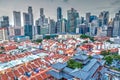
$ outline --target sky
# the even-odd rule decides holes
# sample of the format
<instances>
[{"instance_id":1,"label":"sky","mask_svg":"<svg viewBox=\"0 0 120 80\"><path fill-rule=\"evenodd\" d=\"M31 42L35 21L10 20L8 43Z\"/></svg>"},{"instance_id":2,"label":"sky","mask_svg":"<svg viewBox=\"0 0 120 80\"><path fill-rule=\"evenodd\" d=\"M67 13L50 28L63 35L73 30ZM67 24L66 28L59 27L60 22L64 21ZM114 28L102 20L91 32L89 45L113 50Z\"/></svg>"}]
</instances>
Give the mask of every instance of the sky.
<instances>
[{"instance_id":1,"label":"sky","mask_svg":"<svg viewBox=\"0 0 120 80\"><path fill-rule=\"evenodd\" d=\"M56 17L57 13L57 7L61 7L62 9L62 13L64 18L67 18L67 10L71 9L72 8L76 9L79 13L80 16L85 16L85 13L90 12L94 15L98 15L97 16L101 13L99 12L105 11L109 11L110 13L110 17L114 17L114 14L120 10L120 0L0 0L0 16L9 16L10 20L10 24L13 25L13 11L20 11L21 13L21 17L23 13L23 12L27 12L28 8L28 6L32 6L33 10L34 20L38 19L40 14L40 8L44 8L44 13L46 17L50 17L51 19L55 19L56 21L57 15ZM23 18L22 19L23 21Z\"/></svg>"}]
</instances>

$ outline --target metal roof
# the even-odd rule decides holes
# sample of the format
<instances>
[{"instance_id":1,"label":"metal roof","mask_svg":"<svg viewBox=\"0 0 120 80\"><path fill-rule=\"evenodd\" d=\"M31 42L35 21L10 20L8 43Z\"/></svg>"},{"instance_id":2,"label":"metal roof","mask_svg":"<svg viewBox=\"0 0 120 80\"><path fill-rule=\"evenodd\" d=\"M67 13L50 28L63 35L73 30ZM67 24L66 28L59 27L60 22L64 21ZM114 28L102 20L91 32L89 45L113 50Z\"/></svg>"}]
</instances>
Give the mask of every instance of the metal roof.
<instances>
[{"instance_id":1,"label":"metal roof","mask_svg":"<svg viewBox=\"0 0 120 80\"><path fill-rule=\"evenodd\" d=\"M52 65L53 68L59 70L60 70L66 67L67 65L67 63L62 63L58 62L58 63Z\"/></svg>"},{"instance_id":2,"label":"metal roof","mask_svg":"<svg viewBox=\"0 0 120 80\"><path fill-rule=\"evenodd\" d=\"M57 72L53 70L51 70L46 73L49 74L55 78L57 79L61 79L63 76L62 77L62 72Z\"/></svg>"},{"instance_id":3,"label":"metal roof","mask_svg":"<svg viewBox=\"0 0 120 80\"><path fill-rule=\"evenodd\" d=\"M85 71L89 71L95 64L96 62L97 64L97 60L95 59L91 59L89 63L85 66L84 66L82 70Z\"/></svg>"}]
</instances>

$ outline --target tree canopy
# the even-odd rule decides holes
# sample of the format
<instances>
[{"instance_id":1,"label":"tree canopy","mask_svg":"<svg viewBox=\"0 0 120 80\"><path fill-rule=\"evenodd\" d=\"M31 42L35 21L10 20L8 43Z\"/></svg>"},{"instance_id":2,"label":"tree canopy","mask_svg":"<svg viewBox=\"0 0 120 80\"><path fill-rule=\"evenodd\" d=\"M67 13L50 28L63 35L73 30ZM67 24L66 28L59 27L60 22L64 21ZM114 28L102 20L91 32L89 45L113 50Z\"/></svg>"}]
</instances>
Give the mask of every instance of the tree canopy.
<instances>
[{"instance_id":1,"label":"tree canopy","mask_svg":"<svg viewBox=\"0 0 120 80\"><path fill-rule=\"evenodd\" d=\"M68 63L68 67L69 67L73 69L78 68L82 68L83 67L82 63L78 62L74 61L76 60L71 59L66 63Z\"/></svg>"},{"instance_id":2,"label":"tree canopy","mask_svg":"<svg viewBox=\"0 0 120 80\"><path fill-rule=\"evenodd\" d=\"M95 42L94 41L94 37L89 36L84 34L83 34L79 37L83 39L89 38L91 41Z\"/></svg>"}]
</instances>

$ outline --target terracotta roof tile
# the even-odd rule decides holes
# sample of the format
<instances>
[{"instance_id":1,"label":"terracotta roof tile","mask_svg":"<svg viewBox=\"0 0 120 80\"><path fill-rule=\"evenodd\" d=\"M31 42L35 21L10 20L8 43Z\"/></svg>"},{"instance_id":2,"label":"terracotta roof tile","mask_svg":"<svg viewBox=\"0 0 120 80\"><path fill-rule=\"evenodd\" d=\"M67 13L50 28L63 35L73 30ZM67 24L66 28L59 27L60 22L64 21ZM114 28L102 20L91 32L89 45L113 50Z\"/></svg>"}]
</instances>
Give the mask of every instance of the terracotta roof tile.
<instances>
[{"instance_id":1,"label":"terracotta roof tile","mask_svg":"<svg viewBox=\"0 0 120 80\"><path fill-rule=\"evenodd\" d=\"M8 76L6 75L8 74L3 74L0 76L1 78L0 79L3 80L9 80Z\"/></svg>"}]
</instances>

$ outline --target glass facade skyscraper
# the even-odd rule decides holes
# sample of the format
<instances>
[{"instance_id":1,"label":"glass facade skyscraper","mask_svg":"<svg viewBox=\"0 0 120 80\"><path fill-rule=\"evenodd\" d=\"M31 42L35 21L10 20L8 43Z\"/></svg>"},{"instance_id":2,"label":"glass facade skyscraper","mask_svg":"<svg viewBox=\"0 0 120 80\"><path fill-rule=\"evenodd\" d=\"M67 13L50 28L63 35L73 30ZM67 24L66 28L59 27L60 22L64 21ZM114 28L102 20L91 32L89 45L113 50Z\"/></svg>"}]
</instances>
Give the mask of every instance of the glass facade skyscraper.
<instances>
[{"instance_id":1,"label":"glass facade skyscraper","mask_svg":"<svg viewBox=\"0 0 120 80\"><path fill-rule=\"evenodd\" d=\"M17 27L21 27L21 13L16 11L13 11L14 22L14 26Z\"/></svg>"},{"instance_id":2,"label":"glass facade skyscraper","mask_svg":"<svg viewBox=\"0 0 120 80\"><path fill-rule=\"evenodd\" d=\"M30 25L34 25L33 21L33 17L32 8L30 5L28 8L28 13L29 17Z\"/></svg>"},{"instance_id":3,"label":"glass facade skyscraper","mask_svg":"<svg viewBox=\"0 0 120 80\"><path fill-rule=\"evenodd\" d=\"M33 30L34 32L33 25L34 25L33 22L33 18L32 7L30 5L28 8L28 13L23 13L24 25L24 34L25 36L29 36L31 40L33 37L33 32L34 34Z\"/></svg>"},{"instance_id":4,"label":"glass facade skyscraper","mask_svg":"<svg viewBox=\"0 0 120 80\"><path fill-rule=\"evenodd\" d=\"M62 19L62 11L61 7L58 7L57 10L57 21L61 19Z\"/></svg>"},{"instance_id":5,"label":"glass facade skyscraper","mask_svg":"<svg viewBox=\"0 0 120 80\"><path fill-rule=\"evenodd\" d=\"M70 9L72 10L68 10L67 13L68 23L67 27L67 31L71 33L76 33L77 21L78 16L79 18L79 13L77 12L78 11L73 8Z\"/></svg>"},{"instance_id":6,"label":"glass facade skyscraper","mask_svg":"<svg viewBox=\"0 0 120 80\"><path fill-rule=\"evenodd\" d=\"M29 36L30 39L34 38L33 37L33 26L31 25L24 25L24 34L25 36Z\"/></svg>"},{"instance_id":7,"label":"glass facade skyscraper","mask_svg":"<svg viewBox=\"0 0 120 80\"><path fill-rule=\"evenodd\" d=\"M1 17L0 18L0 28L7 27L9 27L9 17L7 16L3 16Z\"/></svg>"}]
</instances>

